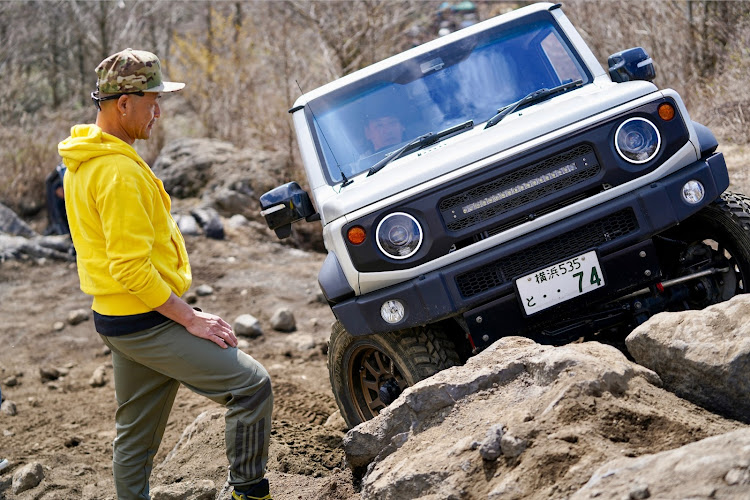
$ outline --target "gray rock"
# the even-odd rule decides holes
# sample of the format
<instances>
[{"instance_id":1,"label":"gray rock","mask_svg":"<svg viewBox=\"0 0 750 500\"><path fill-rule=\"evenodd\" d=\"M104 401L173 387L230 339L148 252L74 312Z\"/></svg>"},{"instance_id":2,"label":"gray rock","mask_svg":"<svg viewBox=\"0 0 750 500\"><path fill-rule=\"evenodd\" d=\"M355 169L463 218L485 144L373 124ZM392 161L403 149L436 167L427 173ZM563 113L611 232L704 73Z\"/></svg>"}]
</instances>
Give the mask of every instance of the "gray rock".
<instances>
[{"instance_id":1,"label":"gray rock","mask_svg":"<svg viewBox=\"0 0 750 500\"><path fill-rule=\"evenodd\" d=\"M504 434L504 426L501 424L495 424L487 430L486 436L479 448L479 453L483 460L489 461L493 461L500 457L502 453L501 448L501 439Z\"/></svg>"},{"instance_id":2,"label":"gray rock","mask_svg":"<svg viewBox=\"0 0 750 500\"><path fill-rule=\"evenodd\" d=\"M209 480L199 480L195 481L190 481L158 486L152 488L151 493L152 500L214 500L217 494L215 483Z\"/></svg>"},{"instance_id":3,"label":"gray rock","mask_svg":"<svg viewBox=\"0 0 750 500\"><path fill-rule=\"evenodd\" d=\"M208 296L213 294L214 290L211 286L206 284L203 284L198 287L197 288L195 292L197 296Z\"/></svg>"},{"instance_id":4,"label":"gray rock","mask_svg":"<svg viewBox=\"0 0 750 500\"><path fill-rule=\"evenodd\" d=\"M750 424L750 295L739 295L729 301L712 306L700 311L690 311L679 313L662 313L656 315L634 330L626 339L627 348L636 362L655 371L662 379L666 388L678 395L710 410Z\"/></svg>"},{"instance_id":5,"label":"gray rock","mask_svg":"<svg viewBox=\"0 0 750 500\"><path fill-rule=\"evenodd\" d=\"M101 387L107 384L106 372L106 368L104 365L100 365L100 366L96 368L91 377L88 384L92 387Z\"/></svg>"},{"instance_id":6,"label":"gray rock","mask_svg":"<svg viewBox=\"0 0 750 500\"><path fill-rule=\"evenodd\" d=\"M293 332L296 328L296 321L294 315L290 309L284 307L276 310L270 320L271 327L276 331L285 332Z\"/></svg>"},{"instance_id":7,"label":"gray rock","mask_svg":"<svg viewBox=\"0 0 750 500\"><path fill-rule=\"evenodd\" d=\"M152 168L155 174L163 181L165 189L174 197L179 198L199 197L210 181L215 175L213 170L214 164L220 166L228 161L238 150L230 143L207 139L180 139L172 142L163 148Z\"/></svg>"},{"instance_id":8,"label":"gray rock","mask_svg":"<svg viewBox=\"0 0 750 500\"><path fill-rule=\"evenodd\" d=\"M589 481L578 491L571 496L571 500L580 500L592 498L706 498L739 499L750 498L750 478L748 471L750 464L750 429L744 428L732 432L708 438L671 450L635 458L620 458L606 463L596 470Z\"/></svg>"},{"instance_id":9,"label":"gray rock","mask_svg":"<svg viewBox=\"0 0 750 500\"><path fill-rule=\"evenodd\" d=\"M229 143L211 139L199 138L175 140L166 145L153 165L153 171L164 183L166 190L176 198L200 198L227 216L240 213L250 218L260 219L257 200L260 195L278 185L278 181L288 169L288 159L286 153L247 149L238 149Z\"/></svg>"},{"instance_id":10,"label":"gray rock","mask_svg":"<svg viewBox=\"0 0 750 500\"><path fill-rule=\"evenodd\" d=\"M348 464L363 472L361 498L365 500L387 498L463 498L461 492L489 491L491 498L562 497L552 486L539 488L551 460L580 460L581 466L569 471L583 483L603 457L622 456L623 448L632 449L626 442L615 445L595 429L610 428L613 413L624 419L643 419L655 412L655 420L667 417L639 402L635 394L675 408L674 419L685 418L684 403L659 388L660 380L656 374L631 362L617 349L595 342L559 346L542 346L526 338L508 337L500 340L481 353L469 359L465 365L444 370L408 388L376 417L357 426L347 433L343 442ZM571 440L551 439L550 434L568 429L559 435L582 434L588 439L586 456L580 447L573 451ZM497 424L497 415L502 415L505 431ZM481 445L472 441L475 436L484 436ZM708 419L699 419L702 425L711 427ZM478 453L471 451L477 447L484 449ZM497 460L502 455L508 460Z\"/></svg>"},{"instance_id":11,"label":"gray rock","mask_svg":"<svg viewBox=\"0 0 750 500\"><path fill-rule=\"evenodd\" d=\"M629 500L644 500L651 497L649 489L647 485L639 484L635 484L631 489L628 495Z\"/></svg>"},{"instance_id":12,"label":"gray rock","mask_svg":"<svg viewBox=\"0 0 750 500\"><path fill-rule=\"evenodd\" d=\"M61 376L61 372L57 368L51 367L40 367L39 372L42 382L46 382L56 380Z\"/></svg>"},{"instance_id":13,"label":"gray rock","mask_svg":"<svg viewBox=\"0 0 750 500\"><path fill-rule=\"evenodd\" d=\"M162 467L171 461L177 459L183 461L190 457L195 455L197 451L195 447L201 445L194 442L197 435L212 432L212 426L223 426L224 409L217 408L201 412L193 422L184 429L177 443L158 467ZM197 440L199 444L201 440Z\"/></svg>"},{"instance_id":14,"label":"gray rock","mask_svg":"<svg viewBox=\"0 0 750 500\"><path fill-rule=\"evenodd\" d=\"M4 386L10 387L14 387L18 385L18 378L15 376L9 376L2 382Z\"/></svg>"},{"instance_id":15,"label":"gray rock","mask_svg":"<svg viewBox=\"0 0 750 500\"><path fill-rule=\"evenodd\" d=\"M245 216L240 213L236 213L230 217L227 223L228 227L232 229L238 229L242 227L245 227L249 225L249 220Z\"/></svg>"},{"instance_id":16,"label":"gray rock","mask_svg":"<svg viewBox=\"0 0 750 500\"><path fill-rule=\"evenodd\" d=\"M45 477L43 468L41 464L37 462L32 462L20 468L14 473L12 481L11 489L14 494L18 494L35 487L38 486Z\"/></svg>"},{"instance_id":17,"label":"gray rock","mask_svg":"<svg viewBox=\"0 0 750 500\"><path fill-rule=\"evenodd\" d=\"M191 215L174 215L175 222L176 222L180 231L183 235L192 236L196 236L200 234L200 228L195 218Z\"/></svg>"},{"instance_id":18,"label":"gray rock","mask_svg":"<svg viewBox=\"0 0 750 500\"><path fill-rule=\"evenodd\" d=\"M15 212L5 205L0 202L0 233L4 233L8 235L25 237L26 238L31 238L38 235L35 231L18 216Z\"/></svg>"},{"instance_id":19,"label":"gray rock","mask_svg":"<svg viewBox=\"0 0 750 500\"><path fill-rule=\"evenodd\" d=\"M528 444L527 440L514 436L510 433L506 433L501 436L500 446L503 456L511 459L516 458L521 455L526 448Z\"/></svg>"},{"instance_id":20,"label":"gray rock","mask_svg":"<svg viewBox=\"0 0 750 500\"><path fill-rule=\"evenodd\" d=\"M65 327L65 323L61 321L58 321L53 324L53 330L56 331L62 331Z\"/></svg>"},{"instance_id":21,"label":"gray rock","mask_svg":"<svg viewBox=\"0 0 750 500\"><path fill-rule=\"evenodd\" d=\"M342 416L339 410L337 410L327 418L326 422L322 425L327 429L336 430L341 432L345 432L348 430L347 425Z\"/></svg>"},{"instance_id":22,"label":"gray rock","mask_svg":"<svg viewBox=\"0 0 750 500\"><path fill-rule=\"evenodd\" d=\"M288 340L294 345L297 350L302 351L308 351L312 350L316 348L317 344L315 340L312 335L308 334L293 334Z\"/></svg>"},{"instance_id":23,"label":"gray rock","mask_svg":"<svg viewBox=\"0 0 750 500\"><path fill-rule=\"evenodd\" d=\"M232 326L235 333L237 335L253 338L260 336L263 334L260 322L253 316L249 314L242 314L236 318Z\"/></svg>"},{"instance_id":24,"label":"gray rock","mask_svg":"<svg viewBox=\"0 0 750 500\"><path fill-rule=\"evenodd\" d=\"M192 209L191 213L198 223L207 237L220 240L224 239L225 235L222 221L217 211L210 207Z\"/></svg>"},{"instance_id":25,"label":"gray rock","mask_svg":"<svg viewBox=\"0 0 750 500\"><path fill-rule=\"evenodd\" d=\"M225 187L223 187L216 190L211 196L213 203L219 211L223 213L236 214L240 215L250 206L255 206L258 201L246 193L241 192Z\"/></svg>"},{"instance_id":26,"label":"gray rock","mask_svg":"<svg viewBox=\"0 0 750 500\"><path fill-rule=\"evenodd\" d=\"M17 407L14 401L5 399L0 406L0 412L1 412L10 416L16 416L18 412L17 411Z\"/></svg>"},{"instance_id":27,"label":"gray rock","mask_svg":"<svg viewBox=\"0 0 750 500\"><path fill-rule=\"evenodd\" d=\"M89 312L84 309L76 309L78 310L73 310L68 313L67 320L68 324L72 325L76 325L89 320Z\"/></svg>"},{"instance_id":28,"label":"gray rock","mask_svg":"<svg viewBox=\"0 0 750 500\"><path fill-rule=\"evenodd\" d=\"M59 261L75 261L72 251L72 244L69 236L36 236L32 238L28 238L20 236L12 236L0 232L0 261L12 259L24 259L33 258L42 261L49 259Z\"/></svg>"}]
</instances>

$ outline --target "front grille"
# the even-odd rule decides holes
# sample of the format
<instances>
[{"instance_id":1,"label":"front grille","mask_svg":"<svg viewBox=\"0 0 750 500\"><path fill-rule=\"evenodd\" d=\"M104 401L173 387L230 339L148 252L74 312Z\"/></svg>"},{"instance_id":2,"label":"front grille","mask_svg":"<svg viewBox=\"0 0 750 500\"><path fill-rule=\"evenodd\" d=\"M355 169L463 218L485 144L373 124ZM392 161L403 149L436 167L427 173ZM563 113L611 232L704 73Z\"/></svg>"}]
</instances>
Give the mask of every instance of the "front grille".
<instances>
[{"instance_id":1,"label":"front grille","mask_svg":"<svg viewBox=\"0 0 750 500\"><path fill-rule=\"evenodd\" d=\"M591 146L586 143L572 149L503 175L490 181L444 199L438 205L448 230L458 231L475 225L513 209L528 204L597 175L601 170ZM562 175L556 173L561 168L571 170Z\"/></svg>"},{"instance_id":2,"label":"front grille","mask_svg":"<svg viewBox=\"0 0 750 500\"><path fill-rule=\"evenodd\" d=\"M630 234L637 230L639 226L633 210L628 208L597 220L527 249L508 256L474 270L458 275L455 280L462 297L469 298L496 287L541 267L555 263L594 247Z\"/></svg>"}]
</instances>

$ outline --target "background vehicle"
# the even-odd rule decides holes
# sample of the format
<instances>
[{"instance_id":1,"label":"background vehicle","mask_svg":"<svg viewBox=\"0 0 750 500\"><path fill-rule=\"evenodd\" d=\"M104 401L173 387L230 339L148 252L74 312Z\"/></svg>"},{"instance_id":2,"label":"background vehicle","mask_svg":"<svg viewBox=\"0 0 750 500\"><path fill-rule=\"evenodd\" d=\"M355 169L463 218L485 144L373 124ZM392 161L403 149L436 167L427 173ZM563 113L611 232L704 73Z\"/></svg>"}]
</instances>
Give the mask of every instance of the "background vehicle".
<instances>
[{"instance_id":1,"label":"background vehicle","mask_svg":"<svg viewBox=\"0 0 750 500\"><path fill-rule=\"evenodd\" d=\"M655 312L703 307L745 292L750 268L750 205L747 196L725 192L729 183L725 161L710 130L691 120L679 95L671 89L659 90L652 82L655 67L643 49L635 48L612 55L605 72L557 4L540 3L485 21L394 56L301 96L291 110L313 202L296 182L283 185L261 196L262 215L281 238L289 235L293 221L321 219L328 256L319 274L319 283L336 317L329 345L330 380L341 412L350 427L374 416L409 385L462 361L504 335L524 335L543 343L561 344L583 338L620 338ZM385 116L399 123L400 137L386 147L375 147L367 123Z\"/></svg>"}]
</instances>

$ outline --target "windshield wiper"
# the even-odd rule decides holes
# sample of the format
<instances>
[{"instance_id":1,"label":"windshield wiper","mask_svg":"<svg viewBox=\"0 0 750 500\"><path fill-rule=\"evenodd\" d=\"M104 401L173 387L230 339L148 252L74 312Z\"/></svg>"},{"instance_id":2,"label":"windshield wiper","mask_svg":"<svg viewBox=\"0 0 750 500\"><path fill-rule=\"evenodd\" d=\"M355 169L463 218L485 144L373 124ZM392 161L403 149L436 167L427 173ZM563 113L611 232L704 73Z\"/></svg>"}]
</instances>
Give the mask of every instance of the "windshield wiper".
<instances>
[{"instance_id":1,"label":"windshield wiper","mask_svg":"<svg viewBox=\"0 0 750 500\"><path fill-rule=\"evenodd\" d=\"M519 107L543 100L552 95L582 85L583 81L580 79L551 88L543 88L535 91L527 95L521 99L502 108L487 122L484 128L486 129L495 125L501 121L504 117L518 109Z\"/></svg>"},{"instance_id":2,"label":"windshield wiper","mask_svg":"<svg viewBox=\"0 0 750 500\"><path fill-rule=\"evenodd\" d=\"M473 119L452 127L435 133L431 132L418 137L405 145L390 155L380 160L370 168L367 177L376 173L391 162L413 151L417 151L435 143L447 136L461 132L473 128Z\"/></svg>"}]
</instances>

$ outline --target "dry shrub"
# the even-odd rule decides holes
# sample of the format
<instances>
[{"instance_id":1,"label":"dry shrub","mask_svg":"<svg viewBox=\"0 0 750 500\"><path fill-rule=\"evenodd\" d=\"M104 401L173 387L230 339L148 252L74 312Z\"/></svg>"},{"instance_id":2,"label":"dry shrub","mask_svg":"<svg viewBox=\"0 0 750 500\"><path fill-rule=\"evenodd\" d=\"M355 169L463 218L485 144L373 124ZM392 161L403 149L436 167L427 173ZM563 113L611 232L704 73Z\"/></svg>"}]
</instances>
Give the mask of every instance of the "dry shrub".
<instances>
[{"instance_id":1,"label":"dry shrub","mask_svg":"<svg viewBox=\"0 0 750 500\"><path fill-rule=\"evenodd\" d=\"M716 135L732 142L743 143L750 142L750 134L747 127L750 116L750 90L746 85L750 63L750 2L687 1L683 2L648 1L639 0L628 2L577 0L567 0L564 5L565 11L606 69L609 54L635 46L643 46L654 60L657 74L655 82L660 88L674 88L684 99L693 119L711 127Z\"/></svg>"},{"instance_id":2,"label":"dry shrub","mask_svg":"<svg viewBox=\"0 0 750 500\"><path fill-rule=\"evenodd\" d=\"M287 2L187 2L177 11L170 0L123 3L117 14L128 20L128 34L152 47L163 56L169 78L189 84L184 93L164 100L164 117L149 141L138 141L135 148L151 164L163 146L176 137L216 137L239 146L284 152L288 154L288 169L281 181L303 179L288 110L301 91L308 91L343 74L397 52L416 42L408 35L416 25L425 41L435 34L430 20L440 3L436 0L325 2L294 0ZM675 89L683 96L693 118L711 127L720 139L737 143L749 143L750 91L746 85L750 63L750 2L611 0L565 0L563 8L604 67L611 53L642 45L655 60L658 87ZM101 60L100 47L74 43L75 37L58 41L48 33L50 24L26 22L49 10L49 21L68 23L64 34L87 34L99 25L94 21L106 19L107 9L91 9L90 16L67 7L85 4L54 0L47 2L0 2L0 37L10 42L0 49L0 72L7 76L0 106L0 201L25 214L33 213L44 205L44 179L59 161L56 144L68 135L71 124L91 122L95 115L89 102L81 109L79 88L92 85L91 62ZM71 95L60 105L64 112L49 111L55 101L49 73L55 58L43 58L47 37L82 57L63 59L58 69L66 71L63 88ZM528 3L478 0L482 19Z\"/></svg>"},{"instance_id":3,"label":"dry shrub","mask_svg":"<svg viewBox=\"0 0 750 500\"><path fill-rule=\"evenodd\" d=\"M698 96L696 108L703 122L725 141L740 144L750 144L750 88L747 83L750 78L750 16L745 15L741 21L741 27L738 31L737 36L728 43L726 49L727 54L720 70L697 89Z\"/></svg>"},{"instance_id":4,"label":"dry shrub","mask_svg":"<svg viewBox=\"0 0 750 500\"><path fill-rule=\"evenodd\" d=\"M36 113L34 119L22 120L17 124L0 127L0 160L3 174L0 178L0 202L25 216L35 215L45 206L45 179L61 161L57 151L57 144L69 135L70 127L80 121L85 121L85 114L91 120L91 112L85 113L82 109L69 114L45 111Z\"/></svg>"}]
</instances>

